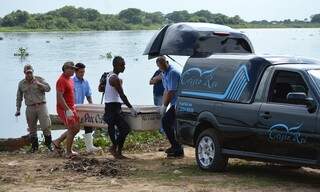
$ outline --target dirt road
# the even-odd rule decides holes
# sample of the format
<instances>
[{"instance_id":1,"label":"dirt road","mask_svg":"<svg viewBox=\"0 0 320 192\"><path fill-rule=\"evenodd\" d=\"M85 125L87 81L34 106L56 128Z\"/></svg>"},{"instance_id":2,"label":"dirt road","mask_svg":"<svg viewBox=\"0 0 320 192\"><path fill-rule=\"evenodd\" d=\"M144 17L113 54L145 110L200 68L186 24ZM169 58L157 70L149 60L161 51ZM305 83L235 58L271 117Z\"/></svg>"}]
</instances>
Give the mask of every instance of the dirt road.
<instances>
[{"instance_id":1,"label":"dirt road","mask_svg":"<svg viewBox=\"0 0 320 192\"><path fill-rule=\"evenodd\" d=\"M66 169L66 164L71 163L64 159L52 157L47 154L13 154L4 153L0 154L0 192L31 191L39 192L54 191L115 191L119 192L138 191L154 191L177 192L181 191L200 192L214 191L229 192L241 191L250 192L262 191L269 192L282 192L286 191L295 192L320 192L320 172L317 170L306 168L294 170L273 166L267 166L262 163L250 162L234 159L230 160L227 172L221 173L210 173L199 170L196 165L192 148L186 148L186 158L173 160L164 158L163 152L143 153L129 154L130 160L124 160L115 162L123 168L123 174L119 174L114 177L111 176L91 175L84 172ZM88 157L103 161L108 158L113 159L107 154L99 154L101 155Z\"/></svg>"}]
</instances>

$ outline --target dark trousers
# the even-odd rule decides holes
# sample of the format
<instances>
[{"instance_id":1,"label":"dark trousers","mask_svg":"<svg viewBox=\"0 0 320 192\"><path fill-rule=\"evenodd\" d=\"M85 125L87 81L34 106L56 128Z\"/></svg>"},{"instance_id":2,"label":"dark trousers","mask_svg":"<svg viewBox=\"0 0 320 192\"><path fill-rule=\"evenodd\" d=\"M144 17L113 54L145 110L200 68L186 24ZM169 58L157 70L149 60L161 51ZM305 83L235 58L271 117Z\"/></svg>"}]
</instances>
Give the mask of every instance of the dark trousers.
<instances>
[{"instance_id":1,"label":"dark trousers","mask_svg":"<svg viewBox=\"0 0 320 192\"><path fill-rule=\"evenodd\" d=\"M85 134L92 133L93 132L93 128L91 127L85 127L87 126L84 127L85 133Z\"/></svg>"},{"instance_id":2,"label":"dark trousers","mask_svg":"<svg viewBox=\"0 0 320 192\"><path fill-rule=\"evenodd\" d=\"M125 121L121 113L121 103L106 103L105 106L105 110L104 119L105 121L108 125L108 133L110 138L112 142L118 149L121 152L122 149L126 138L129 132L130 132L130 128L128 124ZM115 125L117 129L118 134L116 134Z\"/></svg>"},{"instance_id":3,"label":"dark trousers","mask_svg":"<svg viewBox=\"0 0 320 192\"><path fill-rule=\"evenodd\" d=\"M162 125L165 133L172 147L176 149L180 149L181 147L181 146L177 141L175 138L175 134L174 132L176 125L176 121L175 106L171 106L169 109L162 118Z\"/></svg>"}]
</instances>

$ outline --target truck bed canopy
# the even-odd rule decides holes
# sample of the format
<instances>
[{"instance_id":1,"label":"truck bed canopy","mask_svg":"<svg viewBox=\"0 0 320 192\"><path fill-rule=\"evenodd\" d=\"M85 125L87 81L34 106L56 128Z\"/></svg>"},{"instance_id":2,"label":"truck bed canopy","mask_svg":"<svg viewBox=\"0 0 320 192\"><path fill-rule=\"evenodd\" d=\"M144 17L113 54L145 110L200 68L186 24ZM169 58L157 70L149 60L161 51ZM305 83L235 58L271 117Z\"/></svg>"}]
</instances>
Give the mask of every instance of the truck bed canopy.
<instances>
[{"instance_id":1,"label":"truck bed canopy","mask_svg":"<svg viewBox=\"0 0 320 192\"><path fill-rule=\"evenodd\" d=\"M214 55L204 58L200 58L192 57L187 60L186 64L181 76L181 85L179 91L181 96L193 97L226 101L232 102L249 103L253 100L254 94L259 84L259 82L266 68L271 65L290 64L314 64L319 63L315 60L295 57L277 56L259 56L251 54L236 54L238 55L230 54L223 54L219 55Z\"/></svg>"}]
</instances>

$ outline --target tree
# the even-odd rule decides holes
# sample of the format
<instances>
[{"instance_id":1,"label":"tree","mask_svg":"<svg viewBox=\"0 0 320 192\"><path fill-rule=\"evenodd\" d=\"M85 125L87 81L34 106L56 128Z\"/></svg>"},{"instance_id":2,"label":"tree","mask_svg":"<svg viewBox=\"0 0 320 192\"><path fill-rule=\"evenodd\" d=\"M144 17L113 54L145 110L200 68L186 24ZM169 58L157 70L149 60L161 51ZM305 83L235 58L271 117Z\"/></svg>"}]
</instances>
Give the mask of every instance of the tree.
<instances>
[{"instance_id":1,"label":"tree","mask_svg":"<svg viewBox=\"0 0 320 192\"><path fill-rule=\"evenodd\" d=\"M210 20L209 21L210 23L223 24L228 24L229 17L225 15L219 13L217 14L213 14Z\"/></svg>"},{"instance_id":2,"label":"tree","mask_svg":"<svg viewBox=\"0 0 320 192\"><path fill-rule=\"evenodd\" d=\"M228 20L228 24L242 24L246 22L244 20L240 18L241 17L237 15L233 17L230 17Z\"/></svg>"},{"instance_id":3,"label":"tree","mask_svg":"<svg viewBox=\"0 0 320 192\"><path fill-rule=\"evenodd\" d=\"M55 18L54 22L55 26L59 29L66 29L70 28L70 25L69 20L63 17L58 17L60 18Z\"/></svg>"},{"instance_id":4,"label":"tree","mask_svg":"<svg viewBox=\"0 0 320 192\"><path fill-rule=\"evenodd\" d=\"M124 10L119 13L119 18L123 21L127 23L136 24L141 24L143 21L145 13L139 9L133 8L129 8Z\"/></svg>"},{"instance_id":5,"label":"tree","mask_svg":"<svg viewBox=\"0 0 320 192\"><path fill-rule=\"evenodd\" d=\"M205 18L206 22L211 20L213 17L213 15L210 11L206 10L201 10L196 12L192 15L199 17L197 18Z\"/></svg>"},{"instance_id":6,"label":"tree","mask_svg":"<svg viewBox=\"0 0 320 192\"><path fill-rule=\"evenodd\" d=\"M89 8L87 9L85 9L81 7L80 8L79 7L77 11L78 13L78 18L84 19L88 21L94 21L98 19L101 15L97 10Z\"/></svg>"},{"instance_id":7,"label":"tree","mask_svg":"<svg viewBox=\"0 0 320 192\"><path fill-rule=\"evenodd\" d=\"M77 9L73 6L65 6L61 8L54 11L47 13L52 15L54 16L58 16L66 18L71 23L75 21L76 21L76 20L79 16L79 14L78 9Z\"/></svg>"},{"instance_id":8,"label":"tree","mask_svg":"<svg viewBox=\"0 0 320 192\"><path fill-rule=\"evenodd\" d=\"M183 10L185 11L175 11L166 15L166 19L167 17L170 21L175 23L180 22L185 22L189 20L190 16L191 15L187 12L189 11Z\"/></svg>"},{"instance_id":9,"label":"tree","mask_svg":"<svg viewBox=\"0 0 320 192\"><path fill-rule=\"evenodd\" d=\"M26 24L30 16L28 12L19 10L12 12L4 17L2 23L3 26L9 26L7 27L14 26L22 26Z\"/></svg>"},{"instance_id":10,"label":"tree","mask_svg":"<svg viewBox=\"0 0 320 192\"><path fill-rule=\"evenodd\" d=\"M149 20L151 23L156 24L163 24L165 20L164 15L160 12L155 12L153 13L146 13L145 18L145 20Z\"/></svg>"},{"instance_id":11,"label":"tree","mask_svg":"<svg viewBox=\"0 0 320 192\"><path fill-rule=\"evenodd\" d=\"M17 24L12 14L11 14L4 16L2 23L2 26L9 27L16 26Z\"/></svg>"},{"instance_id":12,"label":"tree","mask_svg":"<svg viewBox=\"0 0 320 192\"><path fill-rule=\"evenodd\" d=\"M316 15L312 15L311 18L311 22L314 23L320 23L320 14L314 14Z\"/></svg>"},{"instance_id":13,"label":"tree","mask_svg":"<svg viewBox=\"0 0 320 192\"><path fill-rule=\"evenodd\" d=\"M192 15L189 19L188 21L191 22L208 22L207 18L205 17L198 16L196 15Z\"/></svg>"},{"instance_id":14,"label":"tree","mask_svg":"<svg viewBox=\"0 0 320 192\"><path fill-rule=\"evenodd\" d=\"M38 22L33 18L31 20L30 18L26 24L26 27L30 29L34 29L41 28Z\"/></svg>"}]
</instances>

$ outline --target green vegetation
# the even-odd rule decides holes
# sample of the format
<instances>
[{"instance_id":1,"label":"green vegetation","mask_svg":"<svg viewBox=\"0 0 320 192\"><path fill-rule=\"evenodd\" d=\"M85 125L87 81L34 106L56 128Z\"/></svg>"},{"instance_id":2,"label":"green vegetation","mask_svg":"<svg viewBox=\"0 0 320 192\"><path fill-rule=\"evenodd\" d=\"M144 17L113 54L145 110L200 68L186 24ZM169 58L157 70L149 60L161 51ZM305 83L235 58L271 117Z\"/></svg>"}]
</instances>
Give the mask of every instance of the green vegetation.
<instances>
[{"instance_id":1,"label":"green vegetation","mask_svg":"<svg viewBox=\"0 0 320 192\"><path fill-rule=\"evenodd\" d=\"M27 52L27 48L20 47L17 51L18 52L14 53L14 56L17 56L21 58L19 59L25 59L28 55L29 57L29 53Z\"/></svg>"},{"instance_id":2,"label":"green vegetation","mask_svg":"<svg viewBox=\"0 0 320 192\"><path fill-rule=\"evenodd\" d=\"M137 151L144 152L148 152L157 150L157 148L162 147L166 144L166 140L164 136L157 131L153 131L151 132L131 132L128 136L125 143L124 150L131 152L135 152ZM105 149L110 146L111 146L111 142L108 136L107 138L103 133L99 131L95 133L94 140L94 145L97 146L101 147ZM85 148L84 138L77 137L75 140L74 144L75 148L79 150L84 150Z\"/></svg>"},{"instance_id":3,"label":"green vegetation","mask_svg":"<svg viewBox=\"0 0 320 192\"><path fill-rule=\"evenodd\" d=\"M99 56L103 59L106 59L111 60L113 57L112 52L108 52L103 55L101 55Z\"/></svg>"},{"instance_id":4,"label":"green vegetation","mask_svg":"<svg viewBox=\"0 0 320 192\"><path fill-rule=\"evenodd\" d=\"M293 21L289 19L281 21L265 21L267 20L247 22L237 15L230 17L220 13L212 13L206 10L202 10L192 13L184 10L182 11L176 11L166 14L159 12L148 13L136 8L130 8L123 10L118 14L102 14L94 9L77 8L73 6L65 6L65 7L44 13L31 14L26 11L19 10L14 11L0 19L0 31L6 32L17 31L59 31L98 30L142 30L157 29L166 24L180 22L204 22L228 25L235 27L248 28L264 28L305 27L320 27L320 14L312 15L310 19L298 20Z\"/></svg>"}]
</instances>

